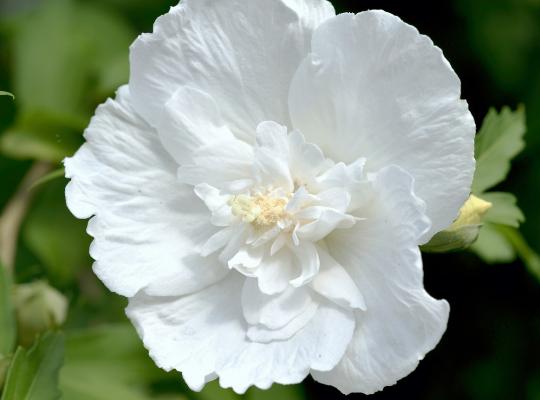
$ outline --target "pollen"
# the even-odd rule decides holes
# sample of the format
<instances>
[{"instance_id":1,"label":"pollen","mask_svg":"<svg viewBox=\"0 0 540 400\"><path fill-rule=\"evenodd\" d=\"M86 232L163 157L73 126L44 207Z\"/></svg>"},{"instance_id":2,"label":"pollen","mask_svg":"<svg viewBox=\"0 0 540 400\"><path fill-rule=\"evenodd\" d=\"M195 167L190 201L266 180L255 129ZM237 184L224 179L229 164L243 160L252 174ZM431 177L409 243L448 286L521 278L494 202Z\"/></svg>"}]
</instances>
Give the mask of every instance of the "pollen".
<instances>
[{"instance_id":1,"label":"pollen","mask_svg":"<svg viewBox=\"0 0 540 400\"><path fill-rule=\"evenodd\" d=\"M286 198L269 196L262 194L258 194L254 196L240 195L232 196L228 203L231 208L233 215L241 217L244 222L252 223L259 226L270 226L275 224L279 221L287 216L285 209L288 201Z\"/></svg>"}]
</instances>

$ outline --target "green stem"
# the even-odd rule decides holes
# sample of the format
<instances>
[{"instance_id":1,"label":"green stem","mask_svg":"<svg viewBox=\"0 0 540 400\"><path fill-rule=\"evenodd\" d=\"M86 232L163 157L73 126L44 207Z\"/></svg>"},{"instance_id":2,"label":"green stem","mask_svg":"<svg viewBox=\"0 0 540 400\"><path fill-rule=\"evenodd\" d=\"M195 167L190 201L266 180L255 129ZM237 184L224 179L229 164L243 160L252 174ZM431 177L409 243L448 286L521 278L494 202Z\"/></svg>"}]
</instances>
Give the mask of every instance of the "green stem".
<instances>
[{"instance_id":1,"label":"green stem","mask_svg":"<svg viewBox=\"0 0 540 400\"><path fill-rule=\"evenodd\" d=\"M22 181L17 191L13 196L5 207L0 217L0 264L3 264L9 274L12 275L15 262L15 258L20 227L32 200L34 193L31 189L35 182L47 174L51 169L51 165L44 162L35 162L25 176Z\"/></svg>"},{"instance_id":2,"label":"green stem","mask_svg":"<svg viewBox=\"0 0 540 400\"><path fill-rule=\"evenodd\" d=\"M519 230L503 225L497 227L500 232L508 239L513 246L516 252L531 274L537 278L540 282L540 257L528 244Z\"/></svg>"}]
</instances>

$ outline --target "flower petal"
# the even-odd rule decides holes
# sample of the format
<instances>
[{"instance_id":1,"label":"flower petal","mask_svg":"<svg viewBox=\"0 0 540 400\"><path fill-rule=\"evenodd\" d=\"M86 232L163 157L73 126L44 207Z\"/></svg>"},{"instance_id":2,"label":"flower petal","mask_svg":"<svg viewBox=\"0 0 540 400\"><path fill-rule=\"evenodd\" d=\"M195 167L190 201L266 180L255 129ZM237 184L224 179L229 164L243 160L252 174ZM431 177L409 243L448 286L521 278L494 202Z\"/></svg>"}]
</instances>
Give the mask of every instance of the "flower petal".
<instances>
[{"instance_id":1,"label":"flower petal","mask_svg":"<svg viewBox=\"0 0 540 400\"><path fill-rule=\"evenodd\" d=\"M312 242L316 242L322 239L336 229L350 228L356 222L355 218L350 215L344 214L331 208L321 207L309 207L297 214L298 217L316 215L315 221L300 226L295 232L300 240L306 240Z\"/></svg>"},{"instance_id":2,"label":"flower petal","mask_svg":"<svg viewBox=\"0 0 540 400\"><path fill-rule=\"evenodd\" d=\"M289 283L296 287L302 286L312 280L315 275L319 272L320 265L320 261L316 245L307 241L303 241L299 246L295 246L291 249L295 256L297 265L300 272L299 276L298 276Z\"/></svg>"},{"instance_id":3,"label":"flower petal","mask_svg":"<svg viewBox=\"0 0 540 400\"><path fill-rule=\"evenodd\" d=\"M460 81L440 51L428 37L419 34L417 30L394 16L382 11L367 11L356 15L342 14L324 23L315 31L312 41L312 52L299 67L291 87L289 103L293 127L303 132L307 140L320 146L327 157L348 163L362 157L366 157L366 171L373 172L389 165L399 165L413 175L416 181L416 193L427 203L427 213L433 223L432 229L420 239L423 244L435 233L450 225L469 194L474 170L474 144L475 124L465 101L460 100Z\"/></svg>"},{"instance_id":4,"label":"flower petal","mask_svg":"<svg viewBox=\"0 0 540 400\"><path fill-rule=\"evenodd\" d=\"M346 231L336 231L325 240L333 258L346 269L357 285L365 300L367 312L356 312L357 327L353 339L345 355L336 368L329 372L312 374L317 381L337 387L342 393L359 392L370 394L396 382L414 370L420 361L439 341L446 328L449 310L448 302L433 299L423 288L422 262L420 252L416 244L417 238L428 226L423 213L423 204L412 194L413 182L408 174L397 168L389 168L379 173L374 183L378 193L373 202L370 217Z\"/></svg>"},{"instance_id":5,"label":"flower petal","mask_svg":"<svg viewBox=\"0 0 540 400\"><path fill-rule=\"evenodd\" d=\"M281 341L289 339L309 322L315 315L318 309L318 304L315 302L310 302L304 310L296 316L284 326L276 329L270 329L263 325L257 325L249 326L247 333L247 337L253 342L266 343L270 343L274 341Z\"/></svg>"},{"instance_id":6,"label":"flower petal","mask_svg":"<svg viewBox=\"0 0 540 400\"><path fill-rule=\"evenodd\" d=\"M331 304L321 304L309 322L289 339L267 343L252 342L246 337L247 327L242 314L240 294L245 279L237 274L231 274L227 279L198 293L178 298L150 297L141 292L130 300L127 314L133 323L155 362L162 368L168 370L175 369L182 372L187 384L194 390L200 390L207 381L219 377L221 387L232 387L237 393L244 393L250 385L266 389L274 382L284 384L298 383L307 376L311 369L329 370L338 363L351 339L354 328L353 314Z\"/></svg>"},{"instance_id":7,"label":"flower petal","mask_svg":"<svg viewBox=\"0 0 540 400\"><path fill-rule=\"evenodd\" d=\"M261 261L259 267L255 273L258 279L258 283L260 291L268 295L272 295L284 291L290 286L289 282L297 276L299 272L298 267L295 263L295 256L286 246L274 254L265 256Z\"/></svg>"},{"instance_id":8,"label":"flower petal","mask_svg":"<svg viewBox=\"0 0 540 400\"><path fill-rule=\"evenodd\" d=\"M289 144L287 128L272 121L265 121L258 125L256 135L255 157L254 170L259 184L263 186L270 186L283 188L287 192L293 191L294 185L289 168Z\"/></svg>"},{"instance_id":9,"label":"flower petal","mask_svg":"<svg viewBox=\"0 0 540 400\"><path fill-rule=\"evenodd\" d=\"M131 72L130 87L136 100L135 107L152 126L157 124L164 105L178 88L189 85L209 94L219 106L224 120L237 137L252 140L256 126L260 121L274 120L288 125L289 119L286 101L291 79L300 62L309 51L312 30L323 21L335 15L333 8L326 0L249 0L185 0L156 21L153 33L140 36L131 48Z\"/></svg>"},{"instance_id":10,"label":"flower petal","mask_svg":"<svg viewBox=\"0 0 540 400\"><path fill-rule=\"evenodd\" d=\"M226 189L231 190L236 187L239 181L243 181L245 187L249 187L252 183L252 176L253 150L251 146L240 140L236 139L226 139L224 140L217 140L210 144L201 147L192 153L192 164L181 165L178 170L178 178L181 182L193 185L197 185L205 183L220 189ZM245 188L241 186L237 189L242 190Z\"/></svg>"},{"instance_id":11,"label":"flower petal","mask_svg":"<svg viewBox=\"0 0 540 400\"><path fill-rule=\"evenodd\" d=\"M91 247L91 256L95 259L94 271L111 290L126 296L131 296L148 285L175 277L176 294L188 293L206 286L222 278L226 273L217 262L213 264L203 261L198 274L192 274L193 259L196 255L193 249L214 230L208 222L208 212L190 187L178 183L176 176L176 164L163 149L156 132L137 115L131 106L131 97L127 87L122 87L119 92L116 100L109 100L97 110L96 114L85 133L86 142L74 156L65 160L66 176L71 179L66 189L66 199L69 208L77 218L88 218L94 215L89 224L88 231L95 239ZM179 276L188 276L183 290Z\"/></svg>"},{"instance_id":12,"label":"flower petal","mask_svg":"<svg viewBox=\"0 0 540 400\"><path fill-rule=\"evenodd\" d=\"M332 166L332 162L326 158L320 148L314 144L306 143L303 135L297 131L292 131L289 136L289 161L290 169L293 173L296 186L310 185L319 173Z\"/></svg>"},{"instance_id":13,"label":"flower petal","mask_svg":"<svg viewBox=\"0 0 540 400\"><path fill-rule=\"evenodd\" d=\"M246 245L241 247L237 253L228 261L229 268L236 268L244 273L249 273L250 277L253 272L252 270L258 267L262 260L265 254L266 250L265 246L254 247L249 245Z\"/></svg>"},{"instance_id":14,"label":"flower petal","mask_svg":"<svg viewBox=\"0 0 540 400\"><path fill-rule=\"evenodd\" d=\"M357 308L365 311L366 307L364 299L358 288L346 270L323 249L319 245L318 251L321 262L321 270L311 283L311 287L318 293L339 305L345 307Z\"/></svg>"},{"instance_id":15,"label":"flower petal","mask_svg":"<svg viewBox=\"0 0 540 400\"><path fill-rule=\"evenodd\" d=\"M211 221L212 225L223 227L231 225L237 218L232 213L231 208L228 203L230 196L222 195L219 190L203 182L202 184L196 185L194 189L195 194L204 202L212 214Z\"/></svg>"},{"instance_id":16,"label":"flower petal","mask_svg":"<svg viewBox=\"0 0 540 400\"><path fill-rule=\"evenodd\" d=\"M307 288L294 288L290 287L285 291L279 294L270 296L260 292L256 279L246 279L242 292L242 304L243 314L249 325L261 325L267 328L275 330L283 327L296 317L305 311L313 301Z\"/></svg>"},{"instance_id":17,"label":"flower petal","mask_svg":"<svg viewBox=\"0 0 540 400\"><path fill-rule=\"evenodd\" d=\"M234 138L228 127L224 125L217 104L208 94L187 86L183 86L178 89L166 103L157 126L157 130L164 147L179 164L186 164L190 162L192 153L200 147L212 143L217 140L230 140Z\"/></svg>"}]
</instances>

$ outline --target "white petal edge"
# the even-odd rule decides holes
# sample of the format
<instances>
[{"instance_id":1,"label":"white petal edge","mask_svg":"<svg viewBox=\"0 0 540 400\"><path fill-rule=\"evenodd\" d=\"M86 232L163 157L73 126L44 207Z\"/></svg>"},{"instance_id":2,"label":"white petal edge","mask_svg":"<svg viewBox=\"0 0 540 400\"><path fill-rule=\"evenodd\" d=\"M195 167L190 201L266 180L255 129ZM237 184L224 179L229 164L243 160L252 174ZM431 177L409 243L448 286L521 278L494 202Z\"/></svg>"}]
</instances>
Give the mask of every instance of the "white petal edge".
<instances>
[{"instance_id":1,"label":"white petal edge","mask_svg":"<svg viewBox=\"0 0 540 400\"><path fill-rule=\"evenodd\" d=\"M156 21L153 33L141 35L131 47L130 62L131 68L130 87L135 99L135 107L151 125L157 126L163 106L180 87L188 85L210 95L219 106L224 120L234 134L241 138L252 140L255 128L259 122L269 119L288 124L289 119L286 101L291 79L298 65L308 52L313 29L323 21L336 15L333 8L327 0L249 0L184 0Z\"/></svg>"},{"instance_id":2,"label":"white petal edge","mask_svg":"<svg viewBox=\"0 0 540 400\"><path fill-rule=\"evenodd\" d=\"M130 299L127 313L157 365L166 370L174 369L181 371L186 382L192 390L201 390L205 383L218 377L222 387L231 388L238 393L243 393L251 386L267 389L272 383L289 384L299 383L313 370L323 371L332 369L342 357L351 338L355 323L351 313L329 303L321 304L312 319L290 339L269 343L254 343L247 340L246 333L248 328L242 316L240 293L245 278L231 274L228 278L195 294L178 298L150 297L140 293Z\"/></svg>"},{"instance_id":3,"label":"white petal edge","mask_svg":"<svg viewBox=\"0 0 540 400\"><path fill-rule=\"evenodd\" d=\"M433 299L423 288L422 258L415 240L430 226L423 212L423 204L413 193L413 180L406 172L396 167L391 167L379 172L374 183L377 190L369 217L359 222L348 231L337 231L327 238L326 242L333 258L344 267L357 285L365 300L366 312L356 312L356 331L344 357L333 371L322 373L313 373L314 378L320 382L334 386L345 394L356 392L371 394L393 384L413 371L424 356L436 346L447 326L449 306L446 301Z\"/></svg>"},{"instance_id":4,"label":"white petal edge","mask_svg":"<svg viewBox=\"0 0 540 400\"><path fill-rule=\"evenodd\" d=\"M157 137L157 133L138 116L131 106L131 96L127 87L121 87L115 100L109 100L99 107L85 133L86 142L74 156L65 160L66 177L71 179L66 188L66 199L69 209L78 218L91 218L87 232L94 237L90 252L95 261L93 270L111 291L130 297L140 290L157 282L169 282L163 295L190 293L222 279L226 273L216 261L214 265L201 261L204 266L195 271L193 247L214 229L207 222L208 212L194 194L192 188L178 183L176 179L176 165L163 148ZM171 277L176 284L171 284Z\"/></svg>"},{"instance_id":5,"label":"white petal edge","mask_svg":"<svg viewBox=\"0 0 540 400\"><path fill-rule=\"evenodd\" d=\"M416 178L415 192L427 203L427 213L433 223L432 228L420 240L421 244L427 242L433 234L447 227L456 217L460 208L469 195L474 169L474 146L475 124L466 102L460 99L460 81L439 48L426 36L420 35L416 29L389 13L374 10L356 14L341 14L320 25L312 37L312 52L302 63L293 80L289 96L289 104L293 127L303 132L307 140L320 146L327 157L348 163L362 157L366 157L366 172L373 172L389 165L400 165Z\"/></svg>"}]
</instances>

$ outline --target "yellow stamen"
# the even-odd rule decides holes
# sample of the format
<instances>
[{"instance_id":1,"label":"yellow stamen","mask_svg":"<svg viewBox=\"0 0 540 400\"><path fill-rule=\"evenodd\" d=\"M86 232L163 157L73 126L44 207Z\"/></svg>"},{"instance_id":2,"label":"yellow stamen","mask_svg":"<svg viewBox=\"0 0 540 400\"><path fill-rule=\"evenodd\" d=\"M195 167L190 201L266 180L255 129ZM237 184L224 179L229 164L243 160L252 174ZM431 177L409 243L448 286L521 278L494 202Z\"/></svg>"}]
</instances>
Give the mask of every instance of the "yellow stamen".
<instances>
[{"instance_id":1,"label":"yellow stamen","mask_svg":"<svg viewBox=\"0 0 540 400\"><path fill-rule=\"evenodd\" d=\"M242 217L242 221L252 223L261 226L268 226L276 224L280 220L286 217L286 213L285 208L287 204L287 199L278 197L274 197L261 194L254 195L256 196L242 195L232 196L228 203L231 207L233 215Z\"/></svg>"}]
</instances>

